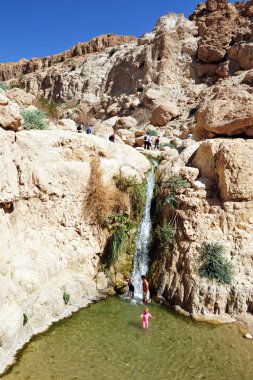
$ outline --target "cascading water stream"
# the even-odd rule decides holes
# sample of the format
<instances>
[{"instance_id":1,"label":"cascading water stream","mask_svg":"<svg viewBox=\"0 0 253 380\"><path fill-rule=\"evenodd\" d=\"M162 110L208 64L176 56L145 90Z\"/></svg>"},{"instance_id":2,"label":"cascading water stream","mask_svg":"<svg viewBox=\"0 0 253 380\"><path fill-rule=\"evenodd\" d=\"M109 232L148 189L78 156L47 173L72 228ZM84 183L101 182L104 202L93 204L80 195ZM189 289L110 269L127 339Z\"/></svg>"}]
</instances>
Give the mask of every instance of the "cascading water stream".
<instances>
[{"instance_id":1,"label":"cascading water stream","mask_svg":"<svg viewBox=\"0 0 253 380\"><path fill-rule=\"evenodd\" d=\"M136 240L136 245L134 259L134 264L133 271L131 276L131 280L135 288L135 298L142 298L142 288L141 275L146 275L148 270L149 262L149 258L150 238L152 230L151 215L151 205L155 183L155 177L154 170L156 165L154 165L151 170L147 177L147 186L146 201L144 213L137 235Z\"/></svg>"}]
</instances>

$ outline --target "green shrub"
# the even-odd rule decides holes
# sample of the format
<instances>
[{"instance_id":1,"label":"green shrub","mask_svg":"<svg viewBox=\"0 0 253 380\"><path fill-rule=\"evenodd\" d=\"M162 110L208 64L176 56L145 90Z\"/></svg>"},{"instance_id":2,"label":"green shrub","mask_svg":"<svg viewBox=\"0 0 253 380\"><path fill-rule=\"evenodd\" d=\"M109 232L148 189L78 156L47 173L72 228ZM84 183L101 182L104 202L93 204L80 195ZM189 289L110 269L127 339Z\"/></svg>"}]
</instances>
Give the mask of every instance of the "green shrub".
<instances>
[{"instance_id":1,"label":"green shrub","mask_svg":"<svg viewBox=\"0 0 253 380\"><path fill-rule=\"evenodd\" d=\"M113 180L115 181L116 187L122 191L127 191L130 187L135 185L136 183L136 177L134 176L123 176L121 172L118 174L113 176Z\"/></svg>"},{"instance_id":2,"label":"green shrub","mask_svg":"<svg viewBox=\"0 0 253 380\"><path fill-rule=\"evenodd\" d=\"M58 106L57 103L52 100L47 99L42 96L40 96L39 98L38 96L36 103L37 103L37 107L41 109L48 117L53 119L57 119L59 114L58 110Z\"/></svg>"},{"instance_id":3,"label":"green shrub","mask_svg":"<svg viewBox=\"0 0 253 380\"><path fill-rule=\"evenodd\" d=\"M23 314L23 326L27 324L28 320L28 316L24 313Z\"/></svg>"},{"instance_id":4,"label":"green shrub","mask_svg":"<svg viewBox=\"0 0 253 380\"><path fill-rule=\"evenodd\" d=\"M172 192L168 194L165 200L165 203L169 205L170 207L174 209L176 206L176 197L174 192Z\"/></svg>"},{"instance_id":5,"label":"green shrub","mask_svg":"<svg viewBox=\"0 0 253 380\"><path fill-rule=\"evenodd\" d=\"M161 142L160 147L168 147L174 149L175 149L175 145L171 142L169 143L162 143Z\"/></svg>"},{"instance_id":6,"label":"green shrub","mask_svg":"<svg viewBox=\"0 0 253 380\"><path fill-rule=\"evenodd\" d=\"M121 174L121 171L120 173L114 176L113 177L114 180L117 188L124 192L128 192L129 194L132 208L133 216L135 217L139 217L142 213L145 205L146 195L146 183L139 184L137 181L136 176L129 176L127 177Z\"/></svg>"},{"instance_id":7,"label":"green shrub","mask_svg":"<svg viewBox=\"0 0 253 380\"><path fill-rule=\"evenodd\" d=\"M109 217L110 222L114 224L111 229L110 228L108 229L113 231L113 232L112 236L110 240L110 245L111 255L110 259L112 263L115 263L118 259L121 253L126 249L128 241L129 241L130 233L134 226L134 223L127 216L123 215L114 215Z\"/></svg>"},{"instance_id":8,"label":"green shrub","mask_svg":"<svg viewBox=\"0 0 253 380\"><path fill-rule=\"evenodd\" d=\"M44 130L48 128L47 124L45 123L44 116L43 112L42 112L38 110L34 111L23 111L21 114L24 120L24 129L30 130L31 129L39 129Z\"/></svg>"},{"instance_id":9,"label":"green shrub","mask_svg":"<svg viewBox=\"0 0 253 380\"><path fill-rule=\"evenodd\" d=\"M232 263L223 257L224 246L218 242L210 243L203 242L200 249L202 264L199 269L199 273L200 277L204 277L208 278L212 280L216 280L221 283L226 284L230 284L232 280L233 272L233 268Z\"/></svg>"},{"instance_id":10,"label":"green shrub","mask_svg":"<svg viewBox=\"0 0 253 380\"><path fill-rule=\"evenodd\" d=\"M22 85L21 84L17 82L12 82L14 83L11 83L9 87L10 89L17 88L22 88Z\"/></svg>"},{"instance_id":11,"label":"green shrub","mask_svg":"<svg viewBox=\"0 0 253 380\"><path fill-rule=\"evenodd\" d=\"M138 184L136 183L131 187L130 192L130 196L132 209L133 215L136 218L142 215L145 206L146 198L146 191L147 191L146 187L146 183Z\"/></svg>"},{"instance_id":12,"label":"green shrub","mask_svg":"<svg viewBox=\"0 0 253 380\"><path fill-rule=\"evenodd\" d=\"M146 131L147 135L154 136L158 136L158 134L156 130L148 130Z\"/></svg>"},{"instance_id":13,"label":"green shrub","mask_svg":"<svg viewBox=\"0 0 253 380\"><path fill-rule=\"evenodd\" d=\"M164 249L167 253L174 238L176 232L176 228L173 226L172 226L170 222L162 222L164 223L161 226L157 226L156 230L155 231L155 239L158 243L159 244L159 248Z\"/></svg>"},{"instance_id":14,"label":"green shrub","mask_svg":"<svg viewBox=\"0 0 253 380\"><path fill-rule=\"evenodd\" d=\"M8 89L5 83L4 82L0 82L0 89L7 90Z\"/></svg>"},{"instance_id":15,"label":"green shrub","mask_svg":"<svg viewBox=\"0 0 253 380\"><path fill-rule=\"evenodd\" d=\"M190 185L185 179L180 176L173 176L169 178L169 179L166 183L169 188L173 191L180 189L184 189L191 186Z\"/></svg>"},{"instance_id":16,"label":"green shrub","mask_svg":"<svg viewBox=\"0 0 253 380\"><path fill-rule=\"evenodd\" d=\"M70 298L70 294L65 291L64 290L63 297L64 303L66 306L69 302Z\"/></svg>"}]
</instances>

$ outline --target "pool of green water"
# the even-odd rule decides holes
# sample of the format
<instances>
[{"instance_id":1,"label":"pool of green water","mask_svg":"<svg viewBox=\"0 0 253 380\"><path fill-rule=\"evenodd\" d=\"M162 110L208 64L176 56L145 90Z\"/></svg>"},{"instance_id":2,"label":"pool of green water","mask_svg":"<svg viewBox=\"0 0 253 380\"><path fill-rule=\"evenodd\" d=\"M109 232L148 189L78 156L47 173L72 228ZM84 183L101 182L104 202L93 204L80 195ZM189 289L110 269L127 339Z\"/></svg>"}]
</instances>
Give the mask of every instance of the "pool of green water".
<instances>
[{"instance_id":1,"label":"pool of green water","mask_svg":"<svg viewBox=\"0 0 253 380\"><path fill-rule=\"evenodd\" d=\"M18 356L16 363L4 377L4 380L24 380L28 379L45 380L49 379L116 380L161 380L207 379L223 380L232 380L253 379L253 342L242 338L238 329L235 325L213 326L203 323L198 323L169 311L165 306L151 305L150 310L155 319L151 320L148 331L141 330L140 314L144 307L140 305L133 305L126 301L115 297L100 302L78 312L69 318L54 325L46 332L34 338Z\"/></svg>"}]
</instances>

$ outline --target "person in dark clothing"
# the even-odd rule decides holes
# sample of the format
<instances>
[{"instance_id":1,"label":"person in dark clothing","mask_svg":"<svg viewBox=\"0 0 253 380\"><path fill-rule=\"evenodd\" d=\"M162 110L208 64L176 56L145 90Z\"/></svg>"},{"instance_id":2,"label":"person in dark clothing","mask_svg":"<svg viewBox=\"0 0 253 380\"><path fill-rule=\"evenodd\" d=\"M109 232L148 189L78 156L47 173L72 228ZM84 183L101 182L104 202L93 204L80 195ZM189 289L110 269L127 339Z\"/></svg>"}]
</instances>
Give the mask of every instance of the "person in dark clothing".
<instances>
[{"instance_id":1,"label":"person in dark clothing","mask_svg":"<svg viewBox=\"0 0 253 380\"><path fill-rule=\"evenodd\" d=\"M132 300L134 297L134 287L132 283L130 278L128 278L124 281L128 286L128 295Z\"/></svg>"},{"instance_id":2,"label":"person in dark clothing","mask_svg":"<svg viewBox=\"0 0 253 380\"><path fill-rule=\"evenodd\" d=\"M149 149L149 141L148 137L150 137L146 134L145 133L144 140L144 149Z\"/></svg>"},{"instance_id":3,"label":"person in dark clothing","mask_svg":"<svg viewBox=\"0 0 253 380\"><path fill-rule=\"evenodd\" d=\"M83 131L83 127L84 127L82 123L80 123L77 127L77 131L78 133L82 133Z\"/></svg>"},{"instance_id":4,"label":"person in dark clothing","mask_svg":"<svg viewBox=\"0 0 253 380\"><path fill-rule=\"evenodd\" d=\"M115 133L114 133L108 137L110 138L108 139L112 142L115 142Z\"/></svg>"}]
</instances>

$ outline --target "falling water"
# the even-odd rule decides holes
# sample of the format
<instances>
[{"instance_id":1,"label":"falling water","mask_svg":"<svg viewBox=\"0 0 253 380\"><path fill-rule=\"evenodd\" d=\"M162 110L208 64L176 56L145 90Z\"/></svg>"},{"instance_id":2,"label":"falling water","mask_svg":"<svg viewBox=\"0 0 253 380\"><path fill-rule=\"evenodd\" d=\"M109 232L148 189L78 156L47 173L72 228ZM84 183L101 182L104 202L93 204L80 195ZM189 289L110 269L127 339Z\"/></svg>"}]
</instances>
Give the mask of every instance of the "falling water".
<instances>
[{"instance_id":1,"label":"falling water","mask_svg":"<svg viewBox=\"0 0 253 380\"><path fill-rule=\"evenodd\" d=\"M149 260L149 255L150 239L152 227L150 209L151 211L151 205L155 183L154 166L150 172L147 177L147 184L146 203L143 218L140 225L137 235L136 241L136 245L134 259L134 266L133 271L131 277L132 282L135 288L135 297L142 298L142 292L141 290L142 286L141 279L141 275L146 275L148 270Z\"/></svg>"}]
</instances>

